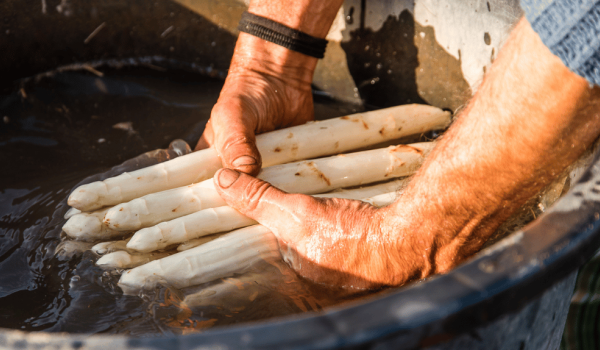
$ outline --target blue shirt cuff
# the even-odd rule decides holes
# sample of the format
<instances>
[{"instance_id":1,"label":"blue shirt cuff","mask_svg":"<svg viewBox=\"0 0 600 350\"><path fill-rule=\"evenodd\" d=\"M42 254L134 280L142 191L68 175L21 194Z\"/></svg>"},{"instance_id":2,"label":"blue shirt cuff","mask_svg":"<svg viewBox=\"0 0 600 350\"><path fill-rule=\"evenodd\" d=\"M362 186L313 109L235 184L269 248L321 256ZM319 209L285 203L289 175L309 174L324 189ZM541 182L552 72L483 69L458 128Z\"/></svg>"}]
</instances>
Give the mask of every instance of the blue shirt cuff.
<instances>
[{"instance_id":1,"label":"blue shirt cuff","mask_svg":"<svg viewBox=\"0 0 600 350\"><path fill-rule=\"evenodd\" d=\"M591 84L600 85L600 0L582 0L578 1L572 0L521 0L521 5L530 24L540 37L542 41L550 50L554 54L559 57L569 69L588 80Z\"/></svg>"}]
</instances>

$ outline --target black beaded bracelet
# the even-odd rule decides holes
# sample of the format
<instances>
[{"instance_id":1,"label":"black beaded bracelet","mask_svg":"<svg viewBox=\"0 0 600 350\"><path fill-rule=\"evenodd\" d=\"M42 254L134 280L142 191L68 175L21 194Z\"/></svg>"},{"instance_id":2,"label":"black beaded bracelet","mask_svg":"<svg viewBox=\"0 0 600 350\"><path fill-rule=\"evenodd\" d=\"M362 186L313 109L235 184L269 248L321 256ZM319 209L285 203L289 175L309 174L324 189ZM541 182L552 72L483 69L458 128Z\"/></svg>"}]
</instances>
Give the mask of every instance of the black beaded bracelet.
<instances>
[{"instance_id":1,"label":"black beaded bracelet","mask_svg":"<svg viewBox=\"0 0 600 350\"><path fill-rule=\"evenodd\" d=\"M312 57L323 58L325 50L327 44L327 40L314 37L300 31L288 27L284 25L263 17L246 12L244 12L239 23L238 29L243 32L247 33L289 49Z\"/></svg>"}]
</instances>

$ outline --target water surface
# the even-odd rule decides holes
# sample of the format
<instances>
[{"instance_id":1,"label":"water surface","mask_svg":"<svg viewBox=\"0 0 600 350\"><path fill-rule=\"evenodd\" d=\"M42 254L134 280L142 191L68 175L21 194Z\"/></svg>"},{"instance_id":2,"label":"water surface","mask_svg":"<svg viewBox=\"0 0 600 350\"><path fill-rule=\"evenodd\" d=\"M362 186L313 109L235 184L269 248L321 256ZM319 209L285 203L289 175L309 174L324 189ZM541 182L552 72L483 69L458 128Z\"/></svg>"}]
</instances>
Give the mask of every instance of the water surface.
<instances>
[{"instance_id":1,"label":"water surface","mask_svg":"<svg viewBox=\"0 0 600 350\"><path fill-rule=\"evenodd\" d=\"M70 258L57 258L54 251L61 241L61 228L65 221L66 199L71 190L85 178L89 182L141 166L139 162L120 163L149 151L167 147L172 140L180 138L193 147L201 134L223 83L219 79L178 71L161 72L138 68L103 71L103 77L87 71L61 73L25 84L22 89L0 97L0 250L0 327L36 331L91 333L119 333L143 336L187 333L213 327L315 310L361 297L310 283L300 278L283 263L261 263L248 273L181 290L164 286L137 296L124 296L116 285L120 271L105 271L95 266L98 256L87 249L89 245L81 245L81 251ZM317 94L315 109L318 120L356 112L356 107L337 103Z\"/></svg>"}]
</instances>

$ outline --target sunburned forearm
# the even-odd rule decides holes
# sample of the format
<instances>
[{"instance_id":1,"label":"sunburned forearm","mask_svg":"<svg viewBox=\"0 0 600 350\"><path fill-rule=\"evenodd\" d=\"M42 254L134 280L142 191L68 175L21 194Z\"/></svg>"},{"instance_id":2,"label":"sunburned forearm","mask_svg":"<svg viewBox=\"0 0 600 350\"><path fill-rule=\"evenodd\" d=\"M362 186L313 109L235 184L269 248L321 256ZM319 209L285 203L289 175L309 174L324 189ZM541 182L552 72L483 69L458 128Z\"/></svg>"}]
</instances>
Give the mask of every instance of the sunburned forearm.
<instances>
[{"instance_id":1,"label":"sunburned forearm","mask_svg":"<svg viewBox=\"0 0 600 350\"><path fill-rule=\"evenodd\" d=\"M255 0L250 3L248 11L254 14L265 17L312 36L320 38L325 38L334 19L343 1L344 0L283 0L275 1Z\"/></svg>"},{"instance_id":2,"label":"sunburned forearm","mask_svg":"<svg viewBox=\"0 0 600 350\"><path fill-rule=\"evenodd\" d=\"M600 128L600 88L591 89L586 81L568 70L556 56L552 55L524 18L515 29L474 98L440 142L395 206L391 220L397 232L414 233L410 239L398 238L399 252L408 250L426 254L419 268L421 276L446 271L480 248L499 225L529 198L546 185L589 146L598 135Z\"/></svg>"}]
</instances>

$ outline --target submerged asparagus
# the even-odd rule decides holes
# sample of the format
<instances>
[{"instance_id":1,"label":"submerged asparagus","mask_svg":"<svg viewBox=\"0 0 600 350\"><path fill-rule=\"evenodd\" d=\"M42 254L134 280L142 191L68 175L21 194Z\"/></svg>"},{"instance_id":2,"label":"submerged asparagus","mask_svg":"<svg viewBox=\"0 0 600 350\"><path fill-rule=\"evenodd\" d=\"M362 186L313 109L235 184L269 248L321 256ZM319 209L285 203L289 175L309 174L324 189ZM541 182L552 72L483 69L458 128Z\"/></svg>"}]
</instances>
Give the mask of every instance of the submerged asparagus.
<instances>
[{"instance_id":1,"label":"submerged asparagus","mask_svg":"<svg viewBox=\"0 0 600 350\"><path fill-rule=\"evenodd\" d=\"M119 284L125 294L136 294L140 289L152 289L159 283L165 283L178 288L183 288L208 282L237 273L242 273L258 261L262 259L282 259L276 238L271 231L261 225L254 225L231 232L205 244L196 247L143 265L124 272L120 279ZM387 195L388 200L396 197L396 192ZM379 202L379 204L386 205L392 202Z\"/></svg>"},{"instance_id":2,"label":"submerged asparagus","mask_svg":"<svg viewBox=\"0 0 600 350\"><path fill-rule=\"evenodd\" d=\"M221 207L205 209L195 213L169 221L163 222L151 227L142 229L136 232L126 247L139 252L149 252L165 248L171 245L180 243L211 234L221 232L230 231L238 228L257 224L257 222L247 217L228 206L221 206Z\"/></svg>"},{"instance_id":3,"label":"submerged asparagus","mask_svg":"<svg viewBox=\"0 0 600 350\"><path fill-rule=\"evenodd\" d=\"M262 170L258 177L287 192L311 194L327 192L337 188L358 186L412 174L421 164L425 156L434 144L431 142L397 146L336 156L269 167ZM114 230L134 230L150 226L209 208L227 205L217 193L212 179L197 184L152 194L115 206L106 213L104 223ZM355 171L357 163L369 171Z\"/></svg>"},{"instance_id":4,"label":"submerged asparagus","mask_svg":"<svg viewBox=\"0 0 600 350\"><path fill-rule=\"evenodd\" d=\"M126 294L133 294L141 289L154 287L158 283L166 283L178 288L182 288L207 282L235 273L241 273L257 261L264 259L281 259L276 238L268 229L260 225L255 225L235 231L202 245L143 265L124 272L119 281L119 285Z\"/></svg>"},{"instance_id":5,"label":"submerged asparagus","mask_svg":"<svg viewBox=\"0 0 600 350\"><path fill-rule=\"evenodd\" d=\"M171 245L184 242L215 233L229 231L246 226L257 224L257 222L247 217L230 207L223 206L203 210L178 218L158 224L154 226L137 231L127 244L127 248L139 252L149 252L166 248ZM397 191L407 180L397 180L391 182L355 189L342 191L315 196L319 197L329 197L353 199L360 199Z\"/></svg>"},{"instance_id":6,"label":"submerged asparagus","mask_svg":"<svg viewBox=\"0 0 600 350\"><path fill-rule=\"evenodd\" d=\"M81 211L75 208L69 208L69 210L65 213L64 218L67 219L68 219L77 214L80 214L81 212Z\"/></svg>"},{"instance_id":7,"label":"submerged asparagus","mask_svg":"<svg viewBox=\"0 0 600 350\"><path fill-rule=\"evenodd\" d=\"M257 146L262 156L264 167L305 159L309 159L344 152L396 139L400 137L446 127L450 120L450 114L434 107L422 105L405 105L302 125L267 133L257 136ZM83 211L89 211L129 201L147 194L184 186L210 178L222 165L214 149L209 148L142 169L104 180L80 186L69 197L69 205Z\"/></svg>"},{"instance_id":8,"label":"submerged asparagus","mask_svg":"<svg viewBox=\"0 0 600 350\"><path fill-rule=\"evenodd\" d=\"M110 228L105 224L103 222L105 214L112 208L105 208L98 211L78 213L71 216L62 228L63 231L70 237L77 240L86 241L96 241L113 239L122 237L128 232L118 231Z\"/></svg>"},{"instance_id":9,"label":"submerged asparagus","mask_svg":"<svg viewBox=\"0 0 600 350\"><path fill-rule=\"evenodd\" d=\"M128 251L127 246L129 239L125 240L113 241L99 243L93 246L91 249L93 251L97 254L102 255L110 253L117 251Z\"/></svg>"},{"instance_id":10,"label":"submerged asparagus","mask_svg":"<svg viewBox=\"0 0 600 350\"><path fill-rule=\"evenodd\" d=\"M188 241L182 243L177 247L177 251L184 251L193 248L211 241L224 235L226 233L221 233L223 234L214 234L198 238Z\"/></svg>"},{"instance_id":11,"label":"submerged asparagus","mask_svg":"<svg viewBox=\"0 0 600 350\"><path fill-rule=\"evenodd\" d=\"M130 254L129 252L122 250L112 252L101 257L96 263L99 266L105 268L132 268L143 265L155 260L169 256L172 253L166 252L161 252L138 254Z\"/></svg>"}]
</instances>

